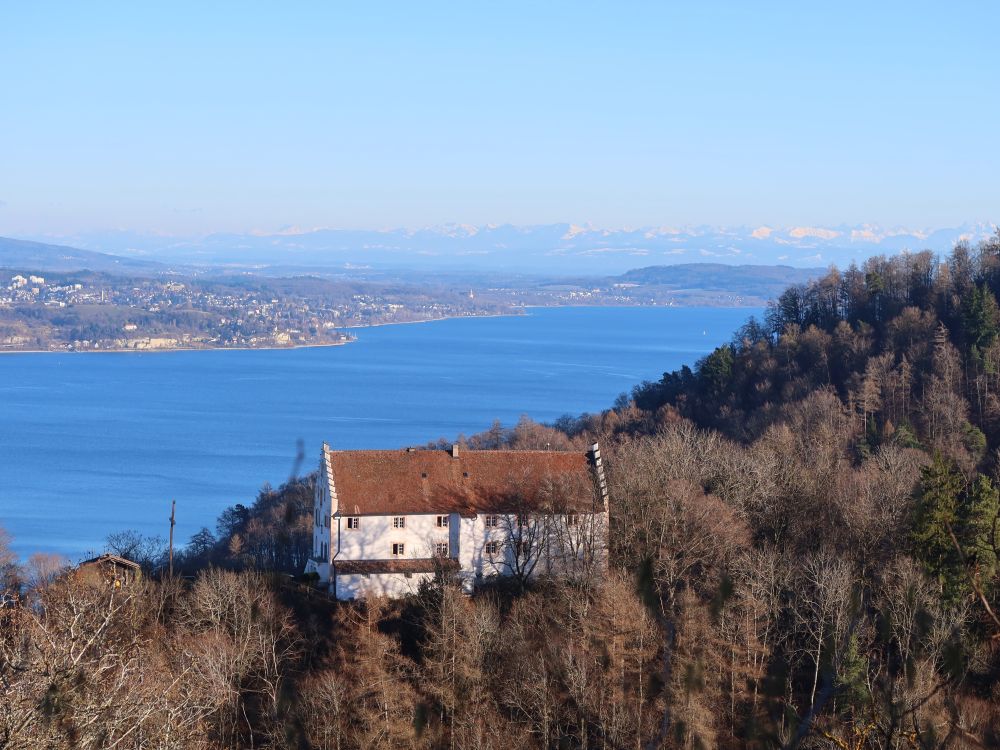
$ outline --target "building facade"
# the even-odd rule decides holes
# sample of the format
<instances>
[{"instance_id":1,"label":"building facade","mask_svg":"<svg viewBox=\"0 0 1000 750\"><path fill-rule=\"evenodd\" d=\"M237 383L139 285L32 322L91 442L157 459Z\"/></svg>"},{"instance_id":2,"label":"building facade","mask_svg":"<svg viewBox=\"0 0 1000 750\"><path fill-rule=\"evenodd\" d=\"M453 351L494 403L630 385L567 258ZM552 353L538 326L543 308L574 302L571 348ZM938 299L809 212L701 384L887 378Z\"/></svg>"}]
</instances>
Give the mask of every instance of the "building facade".
<instances>
[{"instance_id":1,"label":"building facade","mask_svg":"<svg viewBox=\"0 0 1000 750\"><path fill-rule=\"evenodd\" d=\"M333 451L324 443L315 495L312 558L306 567L340 600L382 595L396 598L416 591L422 583L440 574L455 575L468 592L491 576L513 576L525 581L542 575L591 576L607 565L608 495L599 445L595 444L586 452L526 451L468 451L455 446L447 450Z\"/></svg>"}]
</instances>

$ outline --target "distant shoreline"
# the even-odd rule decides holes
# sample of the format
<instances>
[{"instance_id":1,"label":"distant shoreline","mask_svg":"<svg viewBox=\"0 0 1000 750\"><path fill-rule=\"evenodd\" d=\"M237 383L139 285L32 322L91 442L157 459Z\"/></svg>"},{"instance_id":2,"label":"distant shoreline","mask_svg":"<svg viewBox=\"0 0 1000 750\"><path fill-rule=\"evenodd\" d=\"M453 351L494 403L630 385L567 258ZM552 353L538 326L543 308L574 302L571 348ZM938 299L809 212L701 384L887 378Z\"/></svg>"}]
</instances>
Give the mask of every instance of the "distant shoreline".
<instances>
[{"instance_id":1,"label":"distant shoreline","mask_svg":"<svg viewBox=\"0 0 1000 750\"><path fill-rule=\"evenodd\" d=\"M480 318L515 317L520 317L524 313L512 312L507 313L494 313L478 315L456 315L444 316L436 318L429 318L421 320L399 321L369 324L364 324L352 325L340 327L340 330L348 330L368 328L426 323L430 323L449 320ZM532 306L524 305L520 309L526 309ZM535 307L545 307L543 306L534 306ZM554 307L563 307L561 306L551 306Z\"/></svg>"},{"instance_id":2,"label":"distant shoreline","mask_svg":"<svg viewBox=\"0 0 1000 750\"><path fill-rule=\"evenodd\" d=\"M551 305L526 304L521 305L510 312L475 315L451 315L419 320L398 321L340 326L338 330L344 331L392 326L431 323L449 320L512 317L523 317L528 310L541 309L592 308L638 308L661 309L719 308L734 309L755 309L758 305L597 305L589 304ZM35 354L167 354L175 352L220 351L287 351L299 349L319 348L343 346L354 342L354 338L338 342L298 344L290 346L193 347L181 347L146 349L33 350L0 350L0 355Z\"/></svg>"},{"instance_id":3,"label":"distant shoreline","mask_svg":"<svg viewBox=\"0 0 1000 750\"><path fill-rule=\"evenodd\" d=\"M177 352L222 351L272 351L342 346L352 342L349 341L314 344L303 344L291 346L227 347L180 347L141 349L132 348L126 349L46 350L0 350L0 355L33 354L162 354Z\"/></svg>"},{"instance_id":4,"label":"distant shoreline","mask_svg":"<svg viewBox=\"0 0 1000 750\"><path fill-rule=\"evenodd\" d=\"M22 350L0 349L0 355L37 354L166 354L178 352L223 351L288 351L300 349L321 348L342 346L355 342L353 338L345 341L299 344L288 346L249 346L231 347L227 346L209 347L170 347L143 349L131 348L107 349L65 350L46 349L42 350ZM337 330L349 330L424 323L470 318L490 318L519 316L523 313L511 312L513 313L495 313L480 315L456 315L420 320L400 321L342 326Z\"/></svg>"}]
</instances>

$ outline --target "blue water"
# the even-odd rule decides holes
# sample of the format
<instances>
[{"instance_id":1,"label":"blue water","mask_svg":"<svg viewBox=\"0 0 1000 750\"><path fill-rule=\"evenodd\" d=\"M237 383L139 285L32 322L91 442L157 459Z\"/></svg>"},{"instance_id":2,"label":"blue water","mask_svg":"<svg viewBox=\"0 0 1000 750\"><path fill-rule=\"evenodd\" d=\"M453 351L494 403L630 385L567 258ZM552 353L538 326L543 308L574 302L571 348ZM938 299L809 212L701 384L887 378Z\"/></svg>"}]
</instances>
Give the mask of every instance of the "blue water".
<instances>
[{"instance_id":1,"label":"blue water","mask_svg":"<svg viewBox=\"0 0 1000 750\"><path fill-rule=\"evenodd\" d=\"M281 484L294 468L299 439L305 443L307 471L315 466L323 439L336 448L391 448L482 431L495 419L511 425L524 413L539 421L610 407L616 396L641 381L694 361L727 339L756 310L713 308L548 308L519 317L471 318L356 330L357 341L341 347L283 350L102 354L32 354L0 356L0 522L12 535L19 554L53 550L74 559L101 549L108 532L129 528L165 535L171 499L177 500L177 537L182 543L202 526L214 527L217 514L229 504L251 502L263 483Z\"/></svg>"}]
</instances>

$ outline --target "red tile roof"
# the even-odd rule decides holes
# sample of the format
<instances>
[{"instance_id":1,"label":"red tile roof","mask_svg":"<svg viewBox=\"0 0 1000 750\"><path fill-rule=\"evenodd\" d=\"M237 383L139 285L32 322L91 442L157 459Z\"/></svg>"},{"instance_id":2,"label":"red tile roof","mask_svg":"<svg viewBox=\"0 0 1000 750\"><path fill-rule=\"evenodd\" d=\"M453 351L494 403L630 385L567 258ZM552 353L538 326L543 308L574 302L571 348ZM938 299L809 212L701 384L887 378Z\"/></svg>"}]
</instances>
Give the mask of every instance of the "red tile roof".
<instances>
[{"instance_id":1,"label":"red tile roof","mask_svg":"<svg viewBox=\"0 0 1000 750\"><path fill-rule=\"evenodd\" d=\"M439 570L446 571L457 571L459 567L457 560L449 558L411 558L409 559L362 560L335 560L333 565L334 575L397 573L433 573Z\"/></svg>"},{"instance_id":2,"label":"red tile roof","mask_svg":"<svg viewBox=\"0 0 1000 750\"><path fill-rule=\"evenodd\" d=\"M523 509L546 508L562 511L592 512L599 501L592 472L590 454L583 452L527 451L475 451L462 449L456 457L448 450L394 450L330 451L328 456L340 513L344 515L369 515L443 513L515 512Z\"/></svg>"}]
</instances>

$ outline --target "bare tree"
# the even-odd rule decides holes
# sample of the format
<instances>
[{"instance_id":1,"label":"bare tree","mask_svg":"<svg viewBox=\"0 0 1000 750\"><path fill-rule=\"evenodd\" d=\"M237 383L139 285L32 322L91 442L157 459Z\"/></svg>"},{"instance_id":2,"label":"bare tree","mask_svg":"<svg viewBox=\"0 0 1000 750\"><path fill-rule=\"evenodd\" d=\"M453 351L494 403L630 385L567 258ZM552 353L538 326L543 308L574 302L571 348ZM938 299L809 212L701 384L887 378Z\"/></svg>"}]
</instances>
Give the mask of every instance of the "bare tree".
<instances>
[{"instance_id":1,"label":"bare tree","mask_svg":"<svg viewBox=\"0 0 1000 750\"><path fill-rule=\"evenodd\" d=\"M487 558L493 566L515 580L519 588L524 589L535 574L541 562L545 559L553 529L553 523L549 513L539 512L536 505L519 498L507 512L497 515L498 527L497 551L493 552L493 546L487 553Z\"/></svg>"},{"instance_id":2,"label":"bare tree","mask_svg":"<svg viewBox=\"0 0 1000 750\"><path fill-rule=\"evenodd\" d=\"M208 739L203 722L205 715L199 700L193 700L187 685L192 673L185 665L172 661L169 639L156 641L147 587L140 582L119 590L75 575L64 575L37 590L32 606L18 609L3 629L2 668L5 700L0 703L0 744L8 748L59 747L102 748L157 746L205 747Z\"/></svg>"},{"instance_id":3,"label":"bare tree","mask_svg":"<svg viewBox=\"0 0 1000 750\"><path fill-rule=\"evenodd\" d=\"M811 662L811 683L808 690L810 711L815 706L825 649L834 649L834 653L827 655L830 663L836 663L837 658L836 647L842 642L851 621L853 578L850 566L845 560L826 550L822 550L807 557L802 570L794 583L795 587L794 611L796 619L795 629L800 638L798 652Z\"/></svg>"},{"instance_id":4,"label":"bare tree","mask_svg":"<svg viewBox=\"0 0 1000 750\"><path fill-rule=\"evenodd\" d=\"M474 603L464 596L458 586L447 583L430 602L424 668L428 690L440 708L440 723L446 744L452 748L496 747L494 734L497 720L491 699L491 665L500 630L498 610L489 600L481 600Z\"/></svg>"},{"instance_id":5,"label":"bare tree","mask_svg":"<svg viewBox=\"0 0 1000 750\"><path fill-rule=\"evenodd\" d=\"M313 674L301 682L296 714L303 725L306 738L311 747L339 750L354 746L351 728L354 712L352 687L348 677L337 670L327 669Z\"/></svg>"},{"instance_id":6,"label":"bare tree","mask_svg":"<svg viewBox=\"0 0 1000 750\"><path fill-rule=\"evenodd\" d=\"M163 564L167 554L167 542L161 537L144 535L137 531L131 529L110 534L106 539L106 551L137 563L148 572Z\"/></svg>"},{"instance_id":7,"label":"bare tree","mask_svg":"<svg viewBox=\"0 0 1000 750\"><path fill-rule=\"evenodd\" d=\"M266 578L260 573L238 573L210 568L197 579L189 595L182 600L181 621L187 631L183 648L184 656L197 680L204 686L204 694L211 700L219 736L228 741L245 733L251 744L260 728L247 717L256 704L267 718L275 718L287 666L299 652L298 635L289 612L279 604Z\"/></svg>"},{"instance_id":8,"label":"bare tree","mask_svg":"<svg viewBox=\"0 0 1000 750\"><path fill-rule=\"evenodd\" d=\"M29 558L25 567L25 575L28 586L33 589L40 589L52 584L55 580L68 571L70 566L69 562L64 556L52 553L34 553Z\"/></svg>"}]
</instances>

